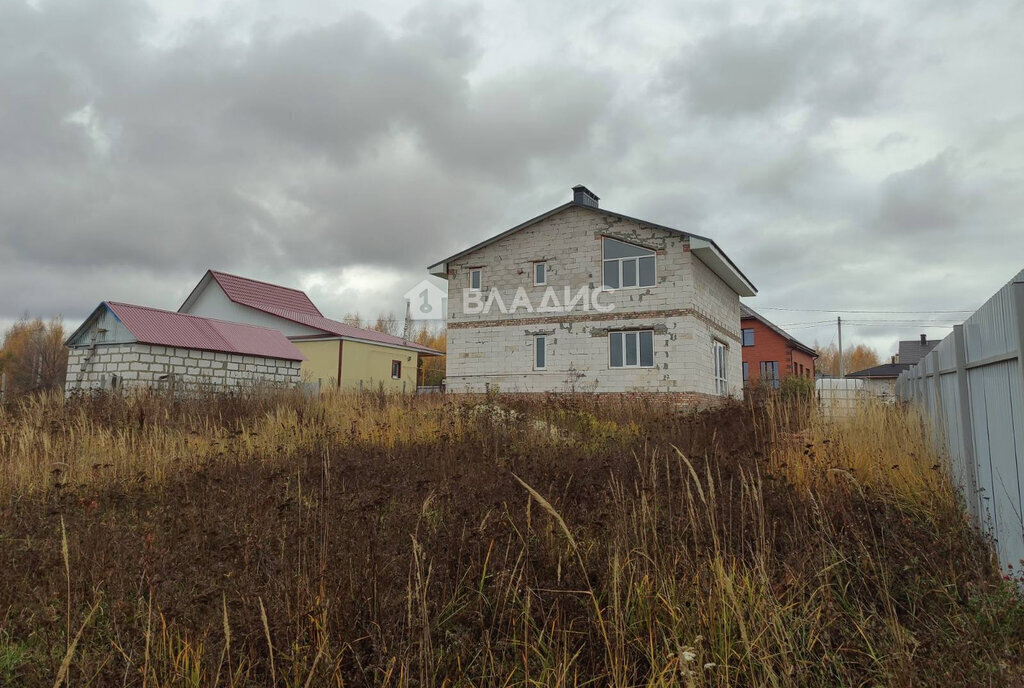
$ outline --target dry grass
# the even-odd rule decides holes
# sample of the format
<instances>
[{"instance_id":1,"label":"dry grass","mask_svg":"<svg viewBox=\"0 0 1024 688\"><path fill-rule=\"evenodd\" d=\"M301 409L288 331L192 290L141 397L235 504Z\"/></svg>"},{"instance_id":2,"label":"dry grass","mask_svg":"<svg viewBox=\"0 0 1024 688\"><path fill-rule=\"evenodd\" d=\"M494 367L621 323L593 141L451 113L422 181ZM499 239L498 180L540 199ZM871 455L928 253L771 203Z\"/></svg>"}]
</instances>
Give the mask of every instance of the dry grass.
<instances>
[{"instance_id":1,"label":"dry grass","mask_svg":"<svg viewBox=\"0 0 1024 688\"><path fill-rule=\"evenodd\" d=\"M808 407L770 400L693 415L638 400L604 400L590 397L394 398L369 393L306 399L296 394L174 401L154 396L64 400L51 396L0 413L0 685L147 686L650 686L1021 685L1024 601L994 570L986 543L970 527L918 417L899 408L873 407L835 422L820 418Z\"/></svg>"}]
</instances>

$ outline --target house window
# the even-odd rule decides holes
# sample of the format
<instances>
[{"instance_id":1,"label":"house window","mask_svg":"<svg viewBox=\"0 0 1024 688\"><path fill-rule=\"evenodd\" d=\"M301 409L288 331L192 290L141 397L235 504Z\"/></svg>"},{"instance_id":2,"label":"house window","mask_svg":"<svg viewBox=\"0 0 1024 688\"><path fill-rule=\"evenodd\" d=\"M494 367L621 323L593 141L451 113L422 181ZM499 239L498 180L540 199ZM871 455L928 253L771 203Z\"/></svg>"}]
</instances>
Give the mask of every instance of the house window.
<instances>
[{"instance_id":1,"label":"house window","mask_svg":"<svg viewBox=\"0 0 1024 688\"><path fill-rule=\"evenodd\" d=\"M771 384L774 388L779 388L778 361L762 361L760 364L761 379L767 384Z\"/></svg>"},{"instance_id":2,"label":"house window","mask_svg":"<svg viewBox=\"0 0 1024 688\"><path fill-rule=\"evenodd\" d=\"M536 286L541 286L546 285L546 262L542 261L533 263L533 284Z\"/></svg>"},{"instance_id":3,"label":"house window","mask_svg":"<svg viewBox=\"0 0 1024 688\"><path fill-rule=\"evenodd\" d=\"M755 340L754 329L742 329L742 347L749 347L754 346Z\"/></svg>"},{"instance_id":4,"label":"house window","mask_svg":"<svg viewBox=\"0 0 1024 688\"><path fill-rule=\"evenodd\" d=\"M716 393L723 396L728 395L727 370L727 348L725 344L717 340L713 340L712 347L714 366L714 373Z\"/></svg>"},{"instance_id":5,"label":"house window","mask_svg":"<svg viewBox=\"0 0 1024 688\"><path fill-rule=\"evenodd\" d=\"M534 370L546 370L546 336L542 335L536 335L534 338Z\"/></svg>"},{"instance_id":6,"label":"house window","mask_svg":"<svg viewBox=\"0 0 1024 688\"><path fill-rule=\"evenodd\" d=\"M653 331L649 330L641 331L609 332L609 364L611 368L654 367L653 344Z\"/></svg>"},{"instance_id":7,"label":"house window","mask_svg":"<svg viewBox=\"0 0 1024 688\"><path fill-rule=\"evenodd\" d=\"M482 280L481 269L477 268L470 271L470 289L475 290L480 290Z\"/></svg>"},{"instance_id":8,"label":"house window","mask_svg":"<svg viewBox=\"0 0 1024 688\"><path fill-rule=\"evenodd\" d=\"M742 375L744 384L749 383L749 363L744 361L742 364Z\"/></svg>"},{"instance_id":9,"label":"house window","mask_svg":"<svg viewBox=\"0 0 1024 688\"><path fill-rule=\"evenodd\" d=\"M655 251L608 238L603 238L603 286L612 289L653 286L655 282Z\"/></svg>"},{"instance_id":10,"label":"house window","mask_svg":"<svg viewBox=\"0 0 1024 688\"><path fill-rule=\"evenodd\" d=\"M402 365L400 360L392 360L391 369L391 377L396 380L401 379L401 365Z\"/></svg>"}]
</instances>

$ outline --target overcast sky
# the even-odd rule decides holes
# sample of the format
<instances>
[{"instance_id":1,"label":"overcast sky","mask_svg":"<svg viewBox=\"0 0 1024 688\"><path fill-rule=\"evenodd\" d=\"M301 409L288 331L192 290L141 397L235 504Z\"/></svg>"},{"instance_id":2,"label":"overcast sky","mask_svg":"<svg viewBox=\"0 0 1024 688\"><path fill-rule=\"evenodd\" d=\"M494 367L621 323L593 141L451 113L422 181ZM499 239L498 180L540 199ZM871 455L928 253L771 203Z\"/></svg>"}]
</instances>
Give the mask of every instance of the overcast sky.
<instances>
[{"instance_id":1,"label":"overcast sky","mask_svg":"<svg viewBox=\"0 0 1024 688\"><path fill-rule=\"evenodd\" d=\"M749 303L809 343L830 344L835 326L805 325L836 317L820 310L929 311L976 308L1024 265L1024 2L635 2L501 0L475 3L278 1L0 0L0 326L25 313L77 322L105 298L175 309L208 266L307 289L326 314L402 312L402 295L438 259L569 200L571 185L584 182L609 209L712 237L761 290ZM850 314L847 321L905 320L844 327L844 343L865 342L888 355L901 337L944 336L959 313Z\"/></svg>"}]
</instances>

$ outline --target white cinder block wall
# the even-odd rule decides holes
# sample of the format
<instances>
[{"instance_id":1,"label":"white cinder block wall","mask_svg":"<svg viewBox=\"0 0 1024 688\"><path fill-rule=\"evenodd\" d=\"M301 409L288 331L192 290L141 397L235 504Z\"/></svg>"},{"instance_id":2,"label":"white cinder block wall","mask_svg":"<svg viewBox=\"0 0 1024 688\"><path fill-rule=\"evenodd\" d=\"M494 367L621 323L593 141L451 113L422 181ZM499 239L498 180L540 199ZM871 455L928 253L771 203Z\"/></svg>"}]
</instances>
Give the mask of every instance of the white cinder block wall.
<instances>
[{"instance_id":1,"label":"white cinder block wall","mask_svg":"<svg viewBox=\"0 0 1024 688\"><path fill-rule=\"evenodd\" d=\"M716 395L712 343L716 339L726 344L729 394L739 397L742 387L739 296L688 250L688 238L654 227L577 207L571 208L453 262L449 266L447 385L451 391L483 391L488 383L508 392L577 391L618 392L664 392ZM575 295L580 287L599 288L602 283L602 237L606 236L656 249L656 286L618 290L600 295L601 303L615 306L609 313L578 310L566 315L522 312L503 314L495 309L483 314L466 313L463 307L463 290L469 288L470 270L480 267L484 299L492 287L497 288L505 304L511 304L517 289L522 286L536 309L549 285L562 301L566 285ZM654 368L609 368L608 331L619 329L654 329ZM547 334L547 370L533 370L533 335ZM533 262L547 262L547 285L533 287Z\"/></svg>"},{"instance_id":2,"label":"white cinder block wall","mask_svg":"<svg viewBox=\"0 0 1024 688\"><path fill-rule=\"evenodd\" d=\"M113 375L118 378L118 385L126 387L152 387L167 383L167 375L173 375L174 385L201 386L224 388L257 384L296 385L299 381L300 362L287 360L133 343L99 345L83 367L83 363L90 354L87 348L70 349L65 391L111 388Z\"/></svg>"}]
</instances>

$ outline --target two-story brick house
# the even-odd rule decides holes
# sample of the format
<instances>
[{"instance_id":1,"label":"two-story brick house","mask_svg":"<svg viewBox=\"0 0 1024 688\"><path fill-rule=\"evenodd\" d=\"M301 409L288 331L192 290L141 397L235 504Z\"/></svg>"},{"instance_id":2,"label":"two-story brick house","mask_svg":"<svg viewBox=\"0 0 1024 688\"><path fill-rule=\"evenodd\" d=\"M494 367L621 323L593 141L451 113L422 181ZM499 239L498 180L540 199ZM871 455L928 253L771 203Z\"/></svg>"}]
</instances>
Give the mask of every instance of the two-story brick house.
<instances>
[{"instance_id":1,"label":"two-story brick house","mask_svg":"<svg viewBox=\"0 0 1024 688\"><path fill-rule=\"evenodd\" d=\"M756 385L762 382L771 386L778 387L783 378L794 375L814 379L815 373L815 360L818 355L816 351L798 340L757 312L745 305L741 305L743 379L744 385Z\"/></svg>"},{"instance_id":2,"label":"two-story brick house","mask_svg":"<svg viewBox=\"0 0 1024 688\"><path fill-rule=\"evenodd\" d=\"M573 200L430 266L430 273L449 280L447 382L449 390L479 392L495 388L509 392L586 391L620 393L664 393L688 402L742 393L739 297L757 294L754 286L714 242L707 238L598 208L598 197L584 187L576 186Z\"/></svg>"}]
</instances>

